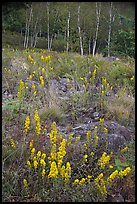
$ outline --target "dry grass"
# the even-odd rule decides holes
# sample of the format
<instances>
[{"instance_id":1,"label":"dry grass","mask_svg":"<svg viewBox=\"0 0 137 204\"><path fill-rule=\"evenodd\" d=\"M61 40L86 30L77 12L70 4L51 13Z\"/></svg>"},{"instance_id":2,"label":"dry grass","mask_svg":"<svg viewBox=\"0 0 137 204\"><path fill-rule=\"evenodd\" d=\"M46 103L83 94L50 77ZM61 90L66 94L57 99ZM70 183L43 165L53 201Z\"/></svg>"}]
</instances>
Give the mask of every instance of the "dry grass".
<instances>
[{"instance_id":1,"label":"dry grass","mask_svg":"<svg viewBox=\"0 0 137 204\"><path fill-rule=\"evenodd\" d=\"M107 106L107 111L118 120L122 122L127 121L131 119L134 119L134 110L135 100L133 96L131 95L133 94L129 95L128 96L127 92L122 89L118 91L117 94L109 99Z\"/></svg>"}]
</instances>

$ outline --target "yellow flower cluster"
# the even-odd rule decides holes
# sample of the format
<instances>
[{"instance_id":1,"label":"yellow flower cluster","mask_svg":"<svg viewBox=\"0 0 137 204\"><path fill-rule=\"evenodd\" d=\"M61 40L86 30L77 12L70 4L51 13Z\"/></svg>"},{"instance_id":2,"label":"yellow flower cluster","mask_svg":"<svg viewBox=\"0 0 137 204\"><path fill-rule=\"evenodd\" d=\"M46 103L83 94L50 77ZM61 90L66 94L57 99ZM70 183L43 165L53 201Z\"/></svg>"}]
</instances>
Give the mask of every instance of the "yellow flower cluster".
<instances>
[{"instance_id":1,"label":"yellow flower cluster","mask_svg":"<svg viewBox=\"0 0 137 204\"><path fill-rule=\"evenodd\" d=\"M34 84L32 84L32 90L34 95L36 95L36 88Z\"/></svg>"},{"instance_id":2,"label":"yellow flower cluster","mask_svg":"<svg viewBox=\"0 0 137 204\"><path fill-rule=\"evenodd\" d=\"M31 169L32 166L31 165L30 161L28 159L27 164L29 169Z\"/></svg>"},{"instance_id":3,"label":"yellow flower cluster","mask_svg":"<svg viewBox=\"0 0 137 204\"><path fill-rule=\"evenodd\" d=\"M96 67L93 71L92 75L92 79L94 82L96 75L96 71L97 73Z\"/></svg>"},{"instance_id":4,"label":"yellow flower cluster","mask_svg":"<svg viewBox=\"0 0 137 204\"><path fill-rule=\"evenodd\" d=\"M119 174L120 178L124 178L122 177L127 176L127 173L128 175L131 170L131 169L132 168L128 167L124 170L119 172Z\"/></svg>"},{"instance_id":5,"label":"yellow flower cluster","mask_svg":"<svg viewBox=\"0 0 137 204\"><path fill-rule=\"evenodd\" d=\"M130 79L132 82L134 80L134 76L133 75Z\"/></svg>"},{"instance_id":6,"label":"yellow flower cluster","mask_svg":"<svg viewBox=\"0 0 137 204\"><path fill-rule=\"evenodd\" d=\"M30 151L31 150L33 146L34 142L34 140L31 140L29 146Z\"/></svg>"},{"instance_id":7,"label":"yellow flower cluster","mask_svg":"<svg viewBox=\"0 0 137 204\"><path fill-rule=\"evenodd\" d=\"M108 153L104 152L101 157L98 161L98 165L99 165L101 169L105 169L103 168L108 164L110 160L110 156L106 154Z\"/></svg>"},{"instance_id":8,"label":"yellow flower cluster","mask_svg":"<svg viewBox=\"0 0 137 204\"><path fill-rule=\"evenodd\" d=\"M45 69L43 67L42 69L42 74L46 73L45 72Z\"/></svg>"},{"instance_id":9,"label":"yellow flower cluster","mask_svg":"<svg viewBox=\"0 0 137 204\"><path fill-rule=\"evenodd\" d=\"M50 171L48 175L48 178L57 178L58 176L58 169L55 161L54 160L51 164Z\"/></svg>"},{"instance_id":10,"label":"yellow flower cluster","mask_svg":"<svg viewBox=\"0 0 137 204\"><path fill-rule=\"evenodd\" d=\"M25 134L27 134L30 128L30 119L28 115L25 120L24 130Z\"/></svg>"},{"instance_id":11,"label":"yellow flower cluster","mask_svg":"<svg viewBox=\"0 0 137 204\"><path fill-rule=\"evenodd\" d=\"M115 170L115 171L111 173L111 175L107 178L107 182L110 183L112 183L115 178L118 177L119 173L118 174L118 170Z\"/></svg>"},{"instance_id":12,"label":"yellow flower cluster","mask_svg":"<svg viewBox=\"0 0 137 204\"><path fill-rule=\"evenodd\" d=\"M35 148L32 148L31 153L31 159L34 157L35 153Z\"/></svg>"},{"instance_id":13,"label":"yellow flower cluster","mask_svg":"<svg viewBox=\"0 0 137 204\"><path fill-rule=\"evenodd\" d=\"M22 82L22 78L19 83L19 87L18 94L17 94L19 99L21 99L25 93L25 85L23 81Z\"/></svg>"},{"instance_id":14,"label":"yellow flower cluster","mask_svg":"<svg viewBox=\"0 0 137 204\"><path fill-rule=\"evenodd\" d=\"M77 179L76 178L72 184L79 186L81 186L85 183L90 183L92 177L93 176L89 175L85 178L80 179L82 180Z\"/></svg>"},{"instance_id":15,"label":"yellow flower cluster","mask_svg":"<svg viewBox=\"0 0 137 204\"><path fill-rule=\"evenodd\" d=\"M83 158L84 162L87 162L88 155L84 155Z\"/></svg>"},{"instance_id":16,"label":"yellow flower cluster","mask_svg":"<svg viewBox=\"0 0 137 204\"><path fill-rule=\"evenodd\" d=\"M16 147L16 146L12 138L10 138L10 143L12 148L15 149Z\"/></svg>"},{"instance_id":17,"label":"yellow flower cluster","mask_svg":"<svg viewBox=\"0 0 137 204\"><path fill-rule=\"evenodd\" d=\"M91 131L89 131L91 130L87 131L86 136L86 143L89 145L91 137Z\"/></svg>"},{"instance_id":18,"label":"yellow flower cluster","mask_svg":"<svg viewBox=\"0 0 137 204\"><path fill-rule=\"evenodd\" d=\"M65 183L68 183L69 179L71 176L71 167L69 162L66 163L65 176Z\"/></svg>"},{"instance_id":19,"label":"yellow flower cluster","mask_svg":"<svg viewBox=\"0 0 137 204\"><path fill-rule=\"evenodd\" d=\"M104 118L100 118L100 122L101 124L104 123Z\"/></svg>"},{"instance_id":20,"label":"yellow flower cluster","mask_svg":"<svg viewBox=\"0 0 137 204\"><path fill-rule=\"evenodd\" d=\"M94 181L95 184L97 188L102 195L107 195L107 191L104 180L103 179L103 173L101 173Z\"/></svg>"},{"instance_id":21,"label":"yellow flower cluster","mask_svg":"<svg viewBox=\"0 0 137 204\"><path fill-rule=\"evenodd\" d=\"M41 56L41 60L44 60L44 56Z\"/></svg>"},{"instance_id":22,"label":"yellow flower cluster","mask_svg":"<svg viewBox=\"0 0 137 204\"><path fill-rule=\"evenodd\" d=\"M30 63L34 63L34 60L30 54L28 57L28 60Z\"/></svg>"},{"instance_id":23,"label":"yellow flower cluster","mask_svg":"<svg viewBox=\"0 0 137 204\"><path fill-rule=\"evenodd\" d=\"M35 169L37 169L38 165L38 164L37 160L34 160L33 163Z\"/></svg>"},{"instance_id":24,"label":"yellow flower cluster","mask_svg":"<svg viewBox=\"0 0 137 204\"><path fill-rule=\"evenodd\" d=\"M52 128L50 134L50 140L52 144L55 144L57 140L56 136L57 134L56 122L53 122L51 128Z\"/></svg>"},{"instance_id":25,"label":"yellow flower cluster","mask_svg":"<svg viewBox=\"0 0 137 204\"><path fill-rule=\"evenodd\" d=\"M48 55L45 59L47 63L50 63L51 61L51 57L49 56Z\"/></svg>"},{"instance_id":26,"label":"yellow flower cluster","mask_svg":"<svg viewBox=\"0 0 137 204\"><path fill-rule=\"evenodd\" d=\"M42 174L41 172L42 175L42 177L43 179L46 173L45 169L42 169Z\"/></svg>"},{"instance_id":27,"label":"yellow flower cluster","mask_svg":"<svg viewBox=\"0 0 137 204\"><path fill-rule=\"evenodd\" d=\"M126 152L128 149L127 145L126 147L121 150L122 153Z\"/></svg>"},{"instance_id":28,"label":"yellow flower cluster","mask_svg":"<svg viewBox=\"0 0 137 204\"><path fill-rule=\"evenodd\" d=\"M59 152L58 150L57 154L58 168L60 170L63 160L66 154L66 141L64 138L60 144L59 148Z\"/></svg>"},{"instance_id":29,"label":"yellow flower cluster","mask_svg":"<svg viewBox=\"0 0 137 204\"><path fill-rule=\"evenodd\" d=\"M26 179L23 179L24 188L27 189L28 189L28 183Z\"/></svg>"},{"instance_id":30,"label":"yellow flower cluster","mask_svg":"<svg viewBox=\"0 0 137 204\"><path fill-rule=\"evenodd\" d=\"M104 134L107 135L108 131L108 129L106 128L104 128Z\"/></svg>"},{"instance_id":31,"label":"yellow flower cluster","mask_svg":"<svg viewBox=\"0 0 137 204\"><path fill-rule=\"evenodd\" d=\"M37 109L35 112L34 119L36 123L36 127L35 131L37 135L40 135L41 127L40 123L40 119Z\"/></svg>"},{"instance_id":32,"label":"yellow flower cluster","mask_svg":"<svg viewBox=\"0 0 137 204\"><path fill-rule=\"evenodd\" d=\"M44 86L44 80L43 76L40 76L41 85Z\"/></svg>"}]
</instances>

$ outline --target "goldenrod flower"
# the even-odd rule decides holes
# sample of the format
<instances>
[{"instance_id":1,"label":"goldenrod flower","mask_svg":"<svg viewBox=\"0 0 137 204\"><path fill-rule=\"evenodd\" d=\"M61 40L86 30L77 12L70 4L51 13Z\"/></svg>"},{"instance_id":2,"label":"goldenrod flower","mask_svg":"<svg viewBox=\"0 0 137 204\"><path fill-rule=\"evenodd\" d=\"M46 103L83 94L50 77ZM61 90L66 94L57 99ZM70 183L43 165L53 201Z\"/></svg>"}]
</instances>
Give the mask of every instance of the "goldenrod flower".
<instances>
[{"instance_id":1,"label":"goldenrod flower","mask_svg":"<svg viewBox=\"0 0 137 204\"><path fill-rule=\"evenodd\" d=\"M107 179L107 182L112 183L115 178L118 177L118 173L119 175L118 170L116 170L113 172L112 173Z\"/></svg>"},{"instance_id":2,"label":"goldenrod flower","mask_svg":"<svg viewBox=\"0 0 137 204\"><path fill-rule=\"evenodd\" d=\"M44 56L41 56L41 60L44 60Z\"/></svg>"},{"instance_id":3,"label":"goldenrod flower","mask_svg":"<svg viewBox=\"0 0 137 204\"><path fill-rule=\"evenodd\" d=\"M34 60L31 56L30 54L28 57L28 61L32 63L34 62Z\"/></svg>"},{"instance_id":4,"label":"goldenrod flower","mask_svg":"<svg viewBox=\"0 0 137 204\"><path fill-rule=\"evenodd\" d=\"M33 163L35 170L37 168L38 164L38 163L35 159Z\"/></svg>"},{"instance_id":5,"label":"goldenrod flower","mask_svg":"<svg viewBox=\"0 0 137 204\"><path fill-rule=\"evenodd\" d=\"M73 183L71 184L77 185L75 184L79 184L79 179L75 179Z\"/></svg>"},{"instance_id":6,"label":"goldenrod flower","mask_svg":"<svg viewBox=\"0 0 137 204\"><path fill-rule=\"evenodd\" d=\"M65 178L65 166L63 165L60 169L60 174L63 179Z\"/></svg>"},{"instance_id":7,"label":"goldenrod flower","mask_svg":"<svg viewBox=\"0 0 137 204\"><path fill-rule=\"evenodd\" d=\"M51 57L49 56L48 55L45 59L47 63L50 63Z\"/></svg>"},{"instance_id":8,"label":"goldenrod flower","mask_svg":"<svg viewBox=\"0 0 137 204\"><path fill-rule=\"evenodd\" d=\"M28 183L26 179L23 179L24 188L27 189L28 189Z\"/></svg>"},{"instance_id":9,"label":"goldenrod flower","mask_svg":"<svg viewBox=\"0 0 137 204\"><path fill-rule=\"evenodd\" d=\"M97 188L100 192L102 195L107 195L107 192L104 180L103 179L103 173L101 173L94 181L95 184Z\"/></svg>"},{"instance_id":10,"label":"goldenrod flower","mask_svg":"<svg viewBox=\"0 0 137 204\"><path fill-rule=\"evenodd\" d=\"M46 157L46 154L44 152L41 157L43 159L47 158Z\"/></svg>"},{"instance_id":11,"label":"goldenrod flower","mask_svg":"<svg viewBox=\"0 0 137 204\"><path fill-rule=\"evenodd\" d=\"M91 157L94 156L94 152L91 152L90 155Z\"/></svg>"},{"instance_id":12,"label":"goldenrod flower","mask_svg":"<svg viewBox=\"0 0 137 204\"><path fill-rule=\"evenodd\" d=\"M10 140L11 146L14 150L16 147L16 146L12 138Z\"/></svg>"},{"instance_id":13,"label":"goldenrod flower","mask_svg":"<svg viewBox=\"0 0 137 204\"><path fill-rule=\"evenodd\" d=\"M51 164L50 171L48 175L48 178L57 178L58 176L58 170L56 164L56 163L54 160Z\"/></svg>"},{"instance_id":14,"label":"goldenrod flower","mask_svg":"<svg viewBox=\"0 0 137 204\"><path fill-rule=\"evenodd\" d=\"M92 177L93 176L89 175L87 177L87 181L90 182L90 181Z\"/></svg>"},{"instance_id":15,"label":"goldenrod flower","mask_svg":"<svg viewBox=\"0 0 137 204\"><path fill-rule=\"evenodd\" d=\"M45 163L44 159L41 159L40 161L40 165L44 168L46 165L46 161Z\"/></svg>"},{"instance_id":16,"label":"goldenrod flower","mask_svg":"<svg viewBox=\"0 0 137 204\"><path fill-rule=\"evenodd\" d=\"M45 169L42 169L42 173L40 174L42 174L42 178L44 178L45 174L46 174Z\"/></svg>"},{"instance_id":17,"label":"goldenrod flower","mask_svg":"<svg viewBox=\"0 0 137 204\"><path fill-rule=\"evenodd\" d=\"M84 162L87 162L88 155L84 155L83 160L84 158Z\"/></svg>"},{"instance_id":18,"label":"goldenrod flower","mask_svg":"<svg viewBox=\"0 0 137 204\"><path fill-rule=\"evenodd\" d=\"M122 153L127 151L128 149L127 145L126 147L121 150Z\"/></svg>"},{"instance_id":19,"label":"goldenrod flower","mask_svg":"<svg viewBox=\"0 0 137 204\"><path fill-rule=\"evenodd\" d=\"M104 123L104 118L100 118L100 123Z\"/></svg>"},{"instance_id":20,"label":"goldenrod flower","mask_svg":"<svg viewBox=\"0 0 137 204\"><path fill-rule=\"evenodd\" d=\"M110 156L108 154L108 157L106 152L104 152L101 157L98 161L98 165L99 165L101 169L105 169L103 168L108 164L110 160Z\"/></svg>"},{"instance_id":21,"label":"goldenrod flower","mask_svg":"<svg viewBox=\"0 0 137 204\"><path fill-rule=\"evenodd\" d=\"M37 135L40 135L41 127L40 123L40 119L37 109L35 112L34 119L36 123L36 126L35 131Z\"/></svg>"},{"instance_id":22,"label":"goldenrod flower","mask_svg":"<svg viewBox=\"0 0 137 204\"><path fill-rule=\"evenodd\" d=\"M65 182L68 183L69 179L71 176L71 167L69 162L66 163L65 176Z\"/></svg>"},{"instance_id":23,"label":"goldenrod flower","mask_svg":"<svg viewBox=\"0 0 137 204\"><path fill-rule=\"evenodd\" d=\"M104 96L104 92L105 94L104 90L102 90L101 95Z\"/></svg>"},{"instance_id":24,"label":"goldenrod flower","mask_svg":"<svg viewBox=\"0 0 137 204\"><path fill-rule=\"evenodd\" d=\"M84 178L82 178L79 182L79 184L80 186L85 183L86 179Z\"/></svg>"},{"instance_id":25,"label":"goldenrod flower","mask_svg":"<svg viewBox=\"0 0 137 204\"><path fill-rule=\"evenodd\" d=\"M53 71L53 67L50 67L49 70L52 71Z\"/></svg>"},{"instance_id":26,"label":"goldenrod flower","mask_svg":"<svg viewBox=\"0 0 137 204\"><path fill-rule=\"evenodd\" d=\"M19 83L20 83L19 86L18 94L18 98L21 99L25 93L25 84L22 80L22 78Z\"/></svg>"},{"instance_id":27,"label":"goldenrod flower","mask_svg":"<svg viewBox=\"0 0 137 204\"><path fill-rule=\"evenodd\" d=\"M45 70L46 69L42 68L42 74L44 74Z\"/></svg>"},{"instance_id":28,"label":"goldenrod flower","mask_svg":"<svg viewBox=\"0 0 137 204\"><path fill-rule=\"evenodd\" d=\"M122 178L125 176L127 176L127 173L128 175L131 170L131 169L132 168L128 167L124 170L119 172L119 176Z\"/></svg>"},{"instance_id":29,"label":"goldenrod flower","mask_svg":"<svg viewBox=\"0 0 137 204\"><path fill-rule=\"evenodd\" d=\"M110 169L114 168L113 165L110 165L109 167Z\"/></svg>"},{"instance_id":30,"label":"goldenrod flower","mask_svg":"<svg viewBox=\"0 0 137 204\"><path fill-rule=\"evenodd\" d=\"M130 79L132 82L134 80L134 76L133 75Z\"/></svg>"},{"instance_id":31,"label":"goldenrod flower","mask_svg":"<svg viewBox=\"0 0 137 204\"><path fill-rule=\"evenodd\" d=\"M30 151L31 150L33 146L34 142L34 140L31 140L29 146Z\"/></svg>"},{"instance_id":32,"label":"goldenrod flower","mask_svg":"<svg viewBox=\"0 0 137 204\"><path fill-rule=\"evenodd\" d=\"M41 85L44 86L44 80L43 76L40 76Z\"/></svg>"},{"instance_id":33,"label":"goldenrod flower","mask_svg":"<svg viewBox=\"0 0 137 204\"><path fill-rule=\"evenodd\" d=\"M104 134L107 134L108 133L108 129L106 128L104 128Z\"/></svg>"},{"instance_id":34,"label":"goldenrod flower","mask_svg":"<svg viewBox=\"0 0 137 204\"><path fill-rule=\"evenodd\" d=\"M30 126L30 119L28 115L25 120L24 131L27 135L28 130L29 132Z\"/></svg>"},{"instance_id":35,"label":"goldenrod flower","mask_svg":"<svg viewBox=\"0 0 137 204\"><path fill-rule=\"evenodd\" d=\"M86 136L86 140L87 144L89 144L91 137L91 131L87 131Z\"/></svg>"},{"instance_id":36,"label":"goldenrod flower","mask_svg":"<svg viewBox=\"0 0 137 204\"><path fill-rule=\"evenodd\" d=\"M33 78L31 74L29 77L30 80Z\"/></svg>"},{"instance_id":37,"label":"goldenrod flower","mask_svg":"<svg viewBox=\"0 0 137 204\"><path fill-rule=\"evenodd\" d=\"M29 160L28 159L27 164L29 169L31 169L31 164Z\"/></svg>"},{"instance_id":38,"label":"goldenrod flower","mask_svg":"<svg viewBox=\"0 0 137 204\"><path fill-rule=\"evenodd\" d=\"M38 151L37 156L38 160L41 156L41 151Z\"/></svg>"},{"instance_id":39,"label":"goldenrod flower","mask_svg":"<svg viewBox=\"0 0 137 204\"><path fill-rule=\"evenodd\" d=\"M35 153L35 148L32 148L31 153L31 158L33 158Z\"/></svg>"}]
</instances>

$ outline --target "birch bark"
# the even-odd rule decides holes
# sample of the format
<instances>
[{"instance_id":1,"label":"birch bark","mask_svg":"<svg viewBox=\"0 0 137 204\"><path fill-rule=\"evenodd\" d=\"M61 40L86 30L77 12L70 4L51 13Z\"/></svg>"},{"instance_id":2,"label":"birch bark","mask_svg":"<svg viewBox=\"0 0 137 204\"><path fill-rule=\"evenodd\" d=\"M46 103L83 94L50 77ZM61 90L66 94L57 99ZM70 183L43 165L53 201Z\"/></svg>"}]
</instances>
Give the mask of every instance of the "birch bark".
<instances>
[{"instance_id":1,"label":"birch bark","mask_svg":"<svg viewBox=\"0 0 137 204\"><path fill-rule=\"evenodd\" d=\"M96 19L97 21L96 26L96 30L95 37L93 41L93 50L92 53L94 57L96 49L96 48L98 36L99 27L100 21L101 5L101 2L97 3L96 1Z\"/></svg>"}]
</instances>

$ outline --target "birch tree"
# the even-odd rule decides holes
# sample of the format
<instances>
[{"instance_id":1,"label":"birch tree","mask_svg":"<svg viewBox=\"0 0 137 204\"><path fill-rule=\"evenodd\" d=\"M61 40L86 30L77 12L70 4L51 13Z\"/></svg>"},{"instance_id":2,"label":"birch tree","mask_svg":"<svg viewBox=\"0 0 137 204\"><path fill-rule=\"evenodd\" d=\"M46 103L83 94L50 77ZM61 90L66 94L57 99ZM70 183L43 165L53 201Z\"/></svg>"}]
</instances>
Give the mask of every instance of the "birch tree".
<instances>
[{"instance_id":1,"label":"birch tree","mask_svg":"<svg viewBox=\"0 0 137 204\"><path fill-rule=\"evenodd\" d=\"M47 2L47 32L48 46L48 51L50 48L50 36L49 31L50 33L49 26L50 28L49 21L49 2Z\"/></svg>"},{"instance_id":2,"label":"birch tree","mask_svg":"<svg viewBox=\"0 0 137 204\"><path fill-rule=\"evenodd\" d=\"M27 19L27 10L26 13L26 27L25 31L24 44L24 48L28 48L29 37L30 27L31 20L32 16L32 10L33 12L32 6L31 4L30 10L29 19Z\"/></svg>"},{"instance_id":3,"label":"birch tree","mask_svg":"<svg viewBox=\"0 0 137 204\"><path fill-rule=\"evenodd\" d=\"M101 7L101 2L97 2L99 3L96 2L96 26L95 38L93 40L93 48L92 53L94 57L95 53L96 47L98 36L99 27L100 23L100 19Z\"/></svg>"},{"instance_id":4,"label":"birch tree","mask_svg":"<svg viewBox=\"0 0 137 204\"><path fill-rule=\"evenodd\" d=\"M69 47L69 38L70 34L69 36L70 32L70 13L69 11L67 22L67 48L66 49L68 53Z\"/></svg>"},{"instance_id":5,"label":"birch tree","mask_svg":"<svg viewBox=\"0 0 137 204\"><path fill-rule=\"evenodd\" d=\"M82 56L83 54L83 49L82 38L81 34L80 21L80 4L78 7L78 31L79 35L80 47L80 52Z\"/></svg>"},{"instance_id":6,"label":"birch tree","mask_svg":"<svg viewBox=\"0 0 137 204\"><path fill-rule=\"evenodd\" d=\"M109 15L109 25L108 38L107 46L108 50L108 57L110 57L110 48L111 38L112 24L112 20L114 23L114 16L112 16L112 12L113 2L110 2Z\"/></svg>"}]
</instances>

